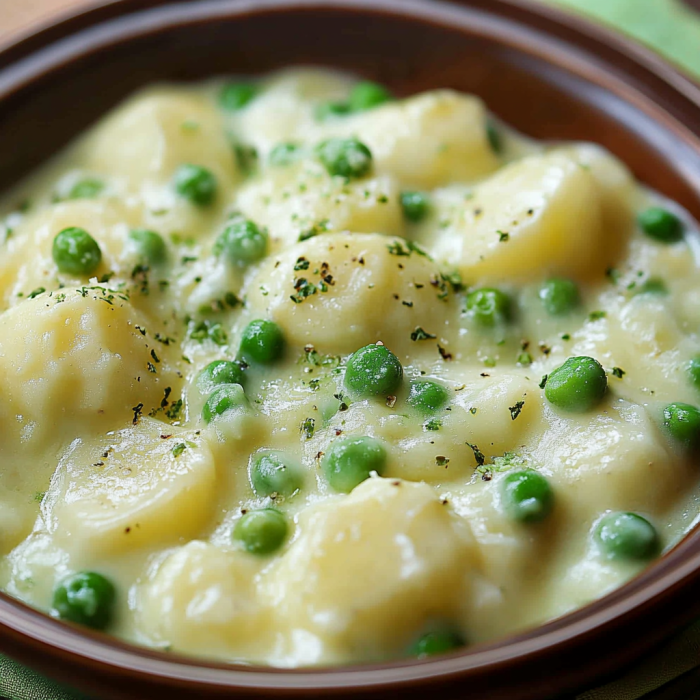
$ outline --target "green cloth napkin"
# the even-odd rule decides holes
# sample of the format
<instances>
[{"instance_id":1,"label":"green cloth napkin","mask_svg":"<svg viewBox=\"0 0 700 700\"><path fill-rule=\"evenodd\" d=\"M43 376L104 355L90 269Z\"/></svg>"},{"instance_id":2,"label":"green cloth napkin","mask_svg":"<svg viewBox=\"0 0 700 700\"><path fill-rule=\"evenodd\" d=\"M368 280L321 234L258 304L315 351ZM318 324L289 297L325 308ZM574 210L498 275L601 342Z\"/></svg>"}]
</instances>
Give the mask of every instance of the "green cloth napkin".
<instances>
[{"instance_id":1,"label":"green cloth napkin","mask_svg":"<svg viewBox=\"0 0 700 700\"><path fill-rule=\"evenodd\" d=\"M611 25L648 45L691 74L700 76L700 14L694 12L678 0L540 0L553 4L567 7ZM681 632L661 649L645 659L619 679L600 687L578 695L574 700L638 700L694 668L700 665L700 621ZM71 691L45 678L8 658L0 656L0 699L15 700L87 700L86 696Z\"/></svg>"}]
</instances>

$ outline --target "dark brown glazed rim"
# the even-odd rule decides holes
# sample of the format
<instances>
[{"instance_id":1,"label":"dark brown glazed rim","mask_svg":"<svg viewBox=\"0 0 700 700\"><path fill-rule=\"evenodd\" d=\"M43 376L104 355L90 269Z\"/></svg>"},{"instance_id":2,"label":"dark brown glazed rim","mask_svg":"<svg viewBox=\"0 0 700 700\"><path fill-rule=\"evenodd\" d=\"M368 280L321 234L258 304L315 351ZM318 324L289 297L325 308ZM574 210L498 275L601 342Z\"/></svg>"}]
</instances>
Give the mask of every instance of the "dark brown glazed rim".
<instances>
[{"instance_id":1,"label":"dark brown glazed rim","mask_svg":"<svg viewBox=\"0 0 700 700\"><path fill-rule=\"evenodd\" d=\"M537 72L563 93L572 89L561 76L570 76L581 100L593 103L606 128L597 133L573 118L561 119L552 129L531 111L527 131L535 136L575 137L584 133L622 156L645 181L681 202L700 219L700 87L650 52L612 32L552 8L511 0L469 0L453 5L405 0L303 0L165 2L161 0L123 0L101 4L34 32L0 51L0 133L6 123L18 130L25 127L11 121L13 113L51 82L79 75L92 60L111 47L136 45L136 40L159 41L180 26L213 28L233 17L273 22L290 15L312 22L317 18L350 17L368 22L420 23L427 30L439 27L498 49L483 61L502 60L527 68L533 60L533 91ZM349 695L366 697L423 696L430 691L446 697L501 698L511 700L539 699L574 690L619 670L700 612L700 600L694 590L700 582L700 531L696 529L658 562L628 584L592 604L528 632L435 660L399 662L385 665L294 671L216 664L137 648L106 636L61 624L0 593L0 650L51 675L102 698L317 697ZM518 111L530 108L513 104L483 83L488 102L506 119L519 126ZM7 183L15 161L0 158L0 181ZM369 68L358 58L359 68L391 81L384 67ZM617 130L612 119L618 109L626 126ZM38 155L28 150L23 167L30 168ZM67 131L50 146L54 150L70 135Z\"/></svg>"}]
</instances>

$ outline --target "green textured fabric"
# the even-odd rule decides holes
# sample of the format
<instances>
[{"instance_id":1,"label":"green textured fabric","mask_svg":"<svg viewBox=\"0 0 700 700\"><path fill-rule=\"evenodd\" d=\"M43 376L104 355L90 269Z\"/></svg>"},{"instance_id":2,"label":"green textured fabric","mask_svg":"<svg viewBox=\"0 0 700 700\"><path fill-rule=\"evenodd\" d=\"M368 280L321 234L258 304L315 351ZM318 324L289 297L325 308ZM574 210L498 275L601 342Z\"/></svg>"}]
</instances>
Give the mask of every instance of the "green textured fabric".
<instances>
[{"instance_id":1,"label":"green textured fabric","mask_svg":"<svg viewBox=\"0 0 700 700\"><path fill-rule=\"evenodd\" d=\"M700 76L700 17L678 0L540 0L555 5L567 7L612 25L650 46L690 73ZM621 678L598 688L579 694L575 700L638 700L700 664L700 621L687 628L663 647ZM0 656L0 697L9 700L88 700L86 696L70 691L11 660Z\"/></svg>"}]
</instances>

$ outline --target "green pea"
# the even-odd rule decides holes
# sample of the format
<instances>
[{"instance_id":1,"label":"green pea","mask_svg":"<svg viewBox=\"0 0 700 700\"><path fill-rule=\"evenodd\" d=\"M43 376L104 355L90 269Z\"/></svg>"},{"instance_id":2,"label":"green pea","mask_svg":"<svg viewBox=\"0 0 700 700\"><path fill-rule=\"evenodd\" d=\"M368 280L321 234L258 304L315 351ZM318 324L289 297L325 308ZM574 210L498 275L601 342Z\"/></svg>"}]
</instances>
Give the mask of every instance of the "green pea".
<instances>
[{"instance_id":1,"label":"green pea","mask_svg":"<svg viewBox=\"0 0 700 700\"><path fill-rule=\"evenodd\" d=\"M696 388L700 389L700 355L699 355L692 358L689 363L687 368L689 376L691 382Z\"/></svg>"},{"instance_id":2,"label":"green pea","mask_svg":"<svg viewBox=\"0 0 700 700\"><path fill-rule=\"evenodd\" d=\"M223 384L211 394L205 403L202 410L202 417L207 424L216 418L224 414L230 410L246 406L248 402L243 389L239 384Z\"/></svg>"},{"instance_id":3,"label":"green pea","mask_svg":"<svg viewBox=\"0 0 700 700\"><path fill-rule=\"evenodd\" d=\"M280 143L272 149L269 155L269 161L271 165L278 166L285 166L290 164L299 159L302 151L301 147L293 143Z\"/></svg>"},{"instance_id":4,"label":"green pea","mask_svg":"<svg viewBox=\"0 0 700 700\"><path fill-rule=\"evenodd\" d=\"M104 189L104 183L98 179L92 178L85 178L75 183L70 190L67 196L68 199L90 199L95 198L101 194Z\"/></svg>"},{"instance_id":5,"label":"green pea","mask_svg":"<svg viewBox=\"0 0 700 700\"><path fill-rule=\"evenodd\" d=\"M226 84L221 90L219 97L219 102L222 107L229 111L236 111L246 106L255 98L258 93L258 89L256 85L248 82L232 82Z\"/></svg>"},{"instance_id":6,"label":"green pea","mask_svg":"<svg viewBox=\"0 0 700 700\"><path fill-rule=\"evenodd\" d=\"M115 588L109 580L100 574L93 572L80 572L63 579L55 588L53 594L53 609L58 615L60 619L69 621L96 629L105 629L109 624L112 618L116 596Z\"/></svg>"},{"instance_id":7,"label":"green pea","mask_svg":"<svg viewBox=\"0 0 700 700\"><path fill-rule=\"evenodd\" d=\"M469 293L466 298L466 309L468 314L478 322L481 326L493 326L508 321L511 317L511 301L509 296L500 290L493 288L480 288Z\"/></svg>"},{"instance_id":8,"label":"green pea","mask_svg":"<svg viewBox=\"0 0 700 700\"><path fill-rule=\"evenodd\" d=\"M210 393L219 386L223 384L235 384L242 385L244 373L240 363L235 361L221 360L210 362L199 374L196 381L197 388L203 393Z\"/></svg>"},{"instance_id":9,"label":"green pea","mask_svg":"<svg viewBox=\"0 0 700 700\"><path fill-rule=\"evenodd\" d=\"M53 241L52 256L60 272L75 275L86 275L95 271L101 263L102 255L99 245L89 233L80 227L71 227L63 230L57 234Z\"/></svg>"},{"instance_id":10,"label":"green pea","mask_svg":"<svg viewBox=\"0 0 700 700\"><path fill-rule=\"evenodd\" d=\"M621 512L606 514L597 524L593 532L593 539L604 554L610 559L646 560L656 555L660 549L660 542L658 534L655 528L648 520L637 514L629 512Z\"/></svg>"},{"instance_id":11,"label":"green pea","mask_svg":"<svg viewBox=\"0 0 700 700\"><path fill-rule=\"evenodd\" d=\"M596 406L603 398L607 389L607 377L605 371L598 361L593 358L585 356L570 357L561 365L549 374L545 386L545 395L548 401L558 408L572 412L585 412Z\"/></svg>"},{"instance_id":12,"label":"green pea","mask_svg":"<svg viewBox=\"0 0 700 700\"><path fill-rule=\"evenodd\" d=\"M444 386L433 381L427 380L419 380L411 382L407 403L424 415L430 415L436 412L447 404L449 400L449 392Z\"/></svg>"},{"instance_id":13,"label":"green pea","mask_svg":"<svg viewBox=\"0 0 700 700\"><path fill-rule=\"evenodd\" d=\"M638 224L644 233L650 237L660 242L667 243L671 243L679 241L683 236L683 225L680 219L675 215L666 209L659 207L651 207L641 212L637 217Z\"/></svg>"},{"instance_id":14,"label":"green pea","mask_svg":"<svg viewBox=\"0 0 700 700\"><path fill-rule=\"evenodd\" d=\"M214 201L217 191L217 182L213 173L202 166L186 164L179 167L174 176L174 185L177 193L194 204L200 206L205 206L210 204Z\"/></svg>"},{"instance_id":15,"label":"green pea","mask_svg":"<svg viewBox=\"0 0 700 700\"><path fill-rule=\"evenodd\" d=\"M281 330L277 324L271 321L258 319L250 322L243 332L240 345L240 354L244 359L263 364L270 364L281 358L284 351L285 341Z\"/></svg>"},{"instance_id":16,"label":"green pea","mask_svg":"<svg viewBox=\"0 0 700 700\"><path fill-rule=\"evenodd\" d=\"M219 239L219 243L231 262L240 267L246 266L263 258L267 252L268 240L268 234L265 229L261 229L252 221L242 218L237 218L225 228Z\"/></svg>"},{"instance_id":17,"label":"green pea","mask_svg":"<svg viewBox=\"0 0 700 700\"><path fill-rule=\"evenodd\" d=\"M281 547L288 534L288 526L284 515L276 509L268 508L245 513L234 526L233 539L241 544L248 553L259 555L267 555L273 553Z\"/></svg>"},{"instance_id":18,"label":"green pea","mask_svg":"<svg viewBox=\"0 0 700 700\"><path fill-rule=\"evenodd\" d=\"M373 470L381 476L385 472L387 458L386 450L379 441L369 437L347 437L336 440L322 460L322 470L327 481L335 491L347 493L368 478Z\"/></svg>"},{"instance_id":19,"label":"green pea","mask_svg":"<svg viewBox=\"0 0 700 700\"><path fill-rule=\"evenodd\" d=\"M261 496L269 496L276 494L283 496L290 496L303 486L303 477L299 466L292 460L279 453L268 452L251 457L250 478L251 484L255 493Z\"/></svg>"},{"instance_id":20,"label":"green pea","mask_svg":"<svg viewBox=\"0 0 700 700\"><path fill-rule=\"evenodd\" d=\"M519 522L526 523L538 522L546 518L552 511L554 504L554 493L547 479L538 472L530 469L508 473L501 481L501 496L503 507L508 516Z\"/></svg>"},{"instance_id":21,"label":"green pea","mask_svg":"<svg viewBox=\"0 0 700 700\"><path fill-rule=\"evenodd\" d=\"M145 229L132 229L129 234L129 238L134 242L138 250L139 257L145 260L151 264L157 264L164 261L167 252L165 243L162 237L157 233L153 231Z\"/></svg>"},{"instance_id":22,"label":"green pea","mask_svg":"<svg viewBox=\"0 0 700 700\"><path fill-rule=\"evenodd\" d=\"M539 291L539 296L541 301L548 314L555 316L569 314L580 302L578 287L572 280L561 278L551 278L544 283Z\"/></svg>"},{"instance_id":23,"label":"green pea","mask_svg":"<svg viewBox=\"0 0 700 700\"><path fill-rule=\"evenodd\" d=\"M700 442L700 410L696 407L687 403L675 402L666 406L663 411L663 423L665 428L672 438L689 448L695 448Z\"/></svg>"},{"instance_id":24,"label":"green pea","mask_svg":"<svg viewBox=\"0 0 700 700\"><path fill-rule=\"evenodd\" d=\"M489 119L486 124L486 134L488 142L493 152L498 155L502 153L503 147L503 143L501 134L496 124L493 120Z\"/></svg>"},{"instance_id":25,"label":"green pea","mask_svg":"<svg viewBox=\"0 0 700 700\"><path fill-rule=\"evenodd\" d=\"M429 212L430 206L428 197L425 193L414 191L406 191L401 193L400 197L403 214L405 218L412 222L416 223L424 220Z\"/></svg>"},{"instance_id":26,"label":"green pea","mask_svg":"<svg viewBox=\"0 0 700 700\"><path fill-rule=\"evenodd\" d=\"M649 278L638 288L636 294L647 294L659 296L668 295L668 289L665 282L659 278Z\"/></svg>"},{"instance_id":27,"label":"green pea","mask_svg":"<svg viewBox=\"0 0 700 700\"><path fill-rule=\"evenodd\" d=\"M319 121L325 121L330 118L345 116L351 112L351 108L348 102L325 102L316 106L314 113L315 118Z\"/></svg>"},{"instance_id":28,"label":"green pea","mask_svg":"<svg viewBox=\"0 0 700 700\"><path fill-rule=\"evenodd\" d=\"M466 642L461 635L451 630L441 630L429 632L423 635L414 643L409 651L409 655L418 658L423 658L443 654L465 646Z\"/></svg>"},{"instance_id":29,"label":"green pea","mask_svg":"<svg viewBox=\"0 0 700 700\"><path fill-rule=\"evenodd\" d=\"M320 143L317 149L317 155L331 176L341 176L347 178L360 178L368 174L372 167L372 154L366 145L354 138L345 139L333 138Z\"/></svg>"},{"instance_id":30,"label":"green pea","mask_svg":"<svg viewBox=\"0 0 700 700\"><path fill-rule=\"evenodd\" d=\"M395 394L401 383L403 375L403 369L398 358L383 345L370 344L359 349L349 357L346 367L344 382L347 389L354 395L358 397L385 396Z\"/></svg>"},{"instance_id":31,"label":"green pea","mask_svg":"<svg viewBox=\"0 0 700 700\"><path fill-rule=\"evenodd\" d=\"M358 83L352 88L349 98L349 104L351 111L362 111L370 109L380 105L391 99L391 95L387 89L378 83L370 81L363 81Z\"/></svg>"}]
</instances>

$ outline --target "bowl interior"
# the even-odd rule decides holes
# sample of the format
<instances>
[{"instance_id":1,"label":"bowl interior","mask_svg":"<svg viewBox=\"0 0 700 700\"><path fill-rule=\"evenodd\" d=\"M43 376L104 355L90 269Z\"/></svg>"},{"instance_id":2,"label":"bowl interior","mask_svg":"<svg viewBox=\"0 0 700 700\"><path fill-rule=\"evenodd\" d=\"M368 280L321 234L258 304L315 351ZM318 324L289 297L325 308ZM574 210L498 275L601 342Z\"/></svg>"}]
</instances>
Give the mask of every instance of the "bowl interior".
<instances>
[{"instance_id":1,"label":"bowl interior","mask_svg":"<svg viewBox=\"0 0 700 700\"><path fill-rule=\"evenodd\" d=\"M537 138L590 140L602 144L628 164L638 179L679 202L700 220L700 96L700 92L688 81L619 43L608 47L605 32L574 28L554 12L504 0L474 0L458 6L409 0L337 0L330 2L255 1L221 2L208 0L163 4L155 0L124 0L119 11L110 6L94 14L90 22L68 23L62 31L104 20L5 67L0 53L0 189L7 189L137 88L157 80L195 80L219 74L261 74L286 66L309 64L345 69L379 81L401 95L441 86L479 94L495 114L524 133ZM155 654L133 654L126 645L67 629L0 595L0 623L12 630L18 655L26 657L42 643L49 670L61 674L56 648L70 661L77 655L93 659L95 672L108 678L111 663L138 673L187 676L191 682L313 688L367 685L442 677L477 668L496 670L509 659L522 658L579 635L581 644L594 644L601 657L597 671L604 673L679 622L672 614L643 640L621 644L623 631L628 638L634 622L609 633L602 646L591 637L590 631L676 590L679 602L700 561L700 535L695 532L658 565L606 599L530 633L457 656L423 664L399 665L375 673L343 669L319 674L274 672L236 671L190 662L188 672L177 673ZM573 656L559 686L573 686L584 677ZM528 672L523 662L519 685L539 677L536 667ZM625 646L615 657L605 658L604 649ZM36 641L27 647L26 634ZM526 697L514 691L508 698ZM668 84L670 74L678 86Z\"/></svg>"}]
</instances>

